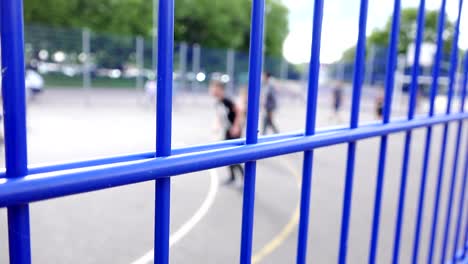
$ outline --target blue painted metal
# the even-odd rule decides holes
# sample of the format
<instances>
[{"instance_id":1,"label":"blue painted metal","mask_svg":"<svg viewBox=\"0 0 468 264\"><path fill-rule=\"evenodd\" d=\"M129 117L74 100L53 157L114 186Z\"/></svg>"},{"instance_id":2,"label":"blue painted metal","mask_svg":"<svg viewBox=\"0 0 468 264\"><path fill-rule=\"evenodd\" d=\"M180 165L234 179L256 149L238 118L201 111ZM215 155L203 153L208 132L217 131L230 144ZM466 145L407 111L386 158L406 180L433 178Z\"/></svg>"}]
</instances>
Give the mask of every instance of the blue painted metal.
<instances>
[{"instance_id":1,"label":"blue painted metal","mask_svg":"<svg viewBox=\"0 0 468 264\"><path fill-rule=\"evenodd\" d=\"M1 0L0 5L1 49L2 67L0 74L2 74L2 93L3 97L6 174L7 179L14 179L24 177L27 173L27 151L26 128L26 109L24 73L25 68L24 59L23 12L23 4L21 0ZM15 264L26 264L31 262L30 241L29 207L26 203L8 207L7 214L8 214L9 246L10 263Z\"/></svg>"},{"instance_id":2,"label":"blue painted metal","mask_svg":"<svg viewBox=\"0 0 468 264\"><path fill-rule=\"evenodd\" d=\"M316 125L317 103L319 83L320 57L320 49L323 14L323 0L317 0L314 5L313 24L311 54L309 70L309 77L308 90L305 135L310 136L316 134ZM302 264L306 263L309 216L311 187L313 160L313 150L309 150L304 152L301 193L300 216L298 238L297 259L295 263Z\"/></svg>"},{"instance_id":3,"label":"blue painted metal","mask_svg":"<svg viewBox=\"0 0 468 264\"><path fill-rule=\"evenodd\" d=\"M458 217L455 232L454 245L452 255L453 253L452 261L455 262L458 260L466 258L466 254L468 250L468 246L466 242L466 239L468 235L468 220L465 226L466 232L462 232L463 227L462 226L463 211L466 206L466 186L468 183L468 140L467 138L465 157L465 161L464 168L462 172L462 180L463 178L462 189L460 195L459 207L458 212ZM464 240L460 241L460 238L464 238ZM468 218L468 214L464 217Z\"/></svg>"},{"instance_id":4,"label":"blue painted metal","mask_svg":"<svg viewBox=\"0 0 468 264\"><path fill-rule=\"evenodd\" d=\"M468 175L468 138L467 138L465 157L465 164L464 169L461 176L462 180L460 193L459 196L458 209L458 213L454 236L455 234L454 240L453 238L454 243L451 254L451 261L455 263L457 259L457 256L459 248L459 241L461 229L461 224L465 202L466 197L465 196L466 187ZM466 52L464 62L464 75L462 85L462 91L460 97L461 103L460 108L460 112L464 111L466 96L467 92L468 74L468 52ZM463 123L459 121L458 125L457 136L457 141L456 145L459 146L459 142L461 139L461 128ZM452 170L452 178L454 173L456 173L456 170ZM455 163L458 159L454 159ZM464 242L462 245L464 249ZM458 164L454 164L454 166Z\"/></svg>"},{"instance_id":5,"label":"blue painted metal","mask_svg":"<svg viewBox=\"0 0 468 264\"><path fill-rule=\"evenodd\" d=\"M426 133L422 172L420 183L420 189L418 199L417 214L415 228L415 232L413 244L412 263L417 263L418 261L422 223L422 219L424 211L424 202L427 180L430 157L430 153L432 138L432 126L428 126ZM437 43L432 75L433 81L431 85L429 104L429 111L428 116L430 117L434 116L435 104L435 99L437 94L440 69L443 49L443 35L445 24L445 20L446 0L442 0L438 19L437 38Z\"/></svg>"},{"instance_id":6,"label":"blue painted metal","mask_svg":"<svg viewBox=\"0 0 468 264\"><path fill-rule=\"evenodd\" d=\"M368 7L368 0L361 0L360 8L358 41L357 42L355 64L353 82L353 90L351 111L350 128L353 129L357 128L359 123L359 116L361 92L364 76L365 60L366 38L366 31ZM341 228L340 242L338 258L338 263L346 263L348 237L349 233L349 223L351 212L352 195L354 171L354 166L356 147L356 142L350 140L348 146L348 157L346 167L345 185L344 189Z\"/></svg>"},{"instance_id":7,"label":"blue painted metal","mask_svg":"<svg viewBox=\"0 0 468 264\"><path fill-rule=\"evenodd\" d=\"M263 57L263 31L265 0L253 0L251 17L252 15L250 42L249 69L248 109L247 114L246 141L246 145L253 145L258 143L258 130L259 108L262 69ZM251 263L252 251L254 211L255 188L256 168L256 161L247 161L245 164L245 173L243 199L242 224L241 241L240 263Z\"/></svg>"},{"instance_id":8,"label":"blue painted metal","mask_svg":"<svg viewBox=\"0 0 468 264\"><path fill-rule=\"evenodd\" d=\"M141 153L134 153L117 156L101 157L96 157L95 159L74 161L70 161L63 163L57 163L34 165L28 167L28 175L48 172L73 169L87 167L105 165L116 163L128 162L154 158L156 154L153 152L145 152ZM184 154L194 152L198 152L224 148L240 146L245 144L245 139L237 139L235 140L230 140L207 144L190 146L186 147L172 149L171 154L176 155ZM303 136L304 132L291 132L293 133L276 134L259 137L259 142L262 143L277 140L287 139L293 137ZM347 129L347 126L337 126L333 127L328 127L325 129L316 130L316 134L321 134L325 133L338 132ZM0 179L7 177L5 171L0 171ZM363 126L377 125L377 123L367 123Z\"/></svg>"},{"instance_id":9,"label":"blue painted metal","mask_svg":"<svg viewBox=\"0 0 468 264\"><path fill-rule=\"evenodd\" d=\"M386 124L390 122L392 99L395 81L394 74L397 67L397 54L400 24L401 0L394 0L394 7L392 22L392 28L390 34L389 51L388 53L387 64L384 105L383 112L383 123ZM376 187L374 204L372 228L371 235L369 255L368 263L375 263L377 252L381 205L386 159L388 137L385 135L381 138L379 154L379 160L376 183Z\"/></svg>"},{"instance_id":10,"label":"blue painted metal","mask_svg":"<svg viewBox=\"0 0 468 264\"><path fill-rule=\"evenodd\" d=\"M166 157L171 155L172 105L173 60L174 30L174 0L166 0L164 1L159 1L158 38L158 45L157 90L156 141L156 157ZM155 214L155 234L154 261L158 264L165 264L169 263L169 246L170 224L170 198L171 182L170 178L161 178L156 181Z\"/></svg>"},{"instance_id":11,"label":"blue painted metal","mask_svg":"<svg viewBox=\"0 0 468 264\"><path fill-rule=\"evenodd\" d=\"M453 158L452 171L450 183L449 196L447 200L447 211L445 217L445 222L444 235L442 247L442 251L440 259L441 262L445 262L447 252L447 248L449 241L448 242L450 231L450 226L452 214L452 209L455 192L455 184L457 180L458 158L460 150L461 139L463 127L463 121L459 121L457 125L457 133L454 153ZM460 106L460 113L462 113L465 108L465 104L466 86L462 91L461 101Z\"/></svg>"},{"instance_id":12,"label":"blue painted metal","mask_svg":"<svg viewBox=\"0 0 468 264\"><path fill-rule=\"evenodd\" d=\"M399 194L399 198L397 212L394 241L392 261L394 263L399 263L399 252L400 248L402 224L404 211L404 207L406 192L406 187L408 172L409 160L411 149L411 145L412 131L407 131L405 135L405 140L402 170ZM420 64L419 66L421 47L423 38L425 19L425 0L421 0L420 3L417 20L417 30L415 42L414 61L412 69L411 83L410 86L409 105L407 118L410 120L414 118L419 83L418 80L420 73Z\"/></svg>"},{"instance_id":13,"label":"blue painted metal","mask_svg":"<svg viewBox=\"0 0 468 264\"><path fill-rule=\"evenodd\" d=\"M41 164L32 165L28 167L28 175L64 170L104 165L150 159L155 157L155 152L143 152L141 153L134 153L117 156L101 157L97 157L94 159L74 161L70 161L63 163ZM186 154L196 152L200 152L240 146L245 144L245 139L237 139L233 140L223 141L219 142L172 149L171 154L176 155ZM304 136L304 132L291 132L293 133L276 134L259 137L258 142L263 143L292 138L297 137ZM336 133L347 130L350 126L335 126L317 129L315 134ZM368 122L362 123L361 127L371 127L379 126L381 122ZM4 170L0 172L0 179L6 178L6 174Z\"/></svg>"},{"instance_id":14,"label":"blue painted metal","mask_svg":"<svg viewBox=\"0 0 468 264\"><path fill-rule=\"evenodd\" d=\"M154 158L156 153L152 152L134 153L117 156L101 157L90 160L73 161L62 163L35 165L28 167L28 174L33 174L49 172L53 171L64 170L87 167L105 165L116 163L127 162ZM245 139L237 139L235 140L231 140L207 144L202 145L198 145L180 148L172 149L171 154L178 155L187 153L204 151L223 148L240 146L245 144ZM259 137L259 142L266 142L274 140L278 140L288 138L292 136L303 136L304 132L294 132L292 133L278 134ZM347 127L341 126L337 126L332 128L323 129L316 133L327 133L344 129ZM0 179L6 177L5 171L0 174Z\"/></svg>"},{"instance_id":15,"label":"blue painted metal","mask_svg":"<svg viewBox=\"0 0 468 264\"><path fill-rule=\"evenodd\" d=\"M466 260L466 259L468 255L468 243L466 242L468 237L468 217L465 217L465 229L462 233L464 239L462 241L462 249L457 256L457 259L460 260ZM466 169L465 171L465 175L467 175L466 173L468 172ZM468 166L465 166L465 170L467 167Z\"/></svg>"},{"instance_id":16,"label":"blue painted metal","mask_svg":"<svg viewBox=\"0 0 468 264\"><path fill-rule=\"evenodd\" d=\"M461 259L466 259L468 256L468 217L466 217L465 220L465 229L463 233L462 234L464 235L464 239L462 241L463 250L461 255ZM468 171L468 163L465 163L465 170L464 172L465 176L467 175Z\"/></svg>"},{"instance_id":17,"label":"blue painted metal","mask_svg":"<svg viewBox=\"0 0 468 264\"><path fill-rule=\"evenodd\" d=\"M431 118L416 118L410 121L393 121L386 125L360 127L355 129L348 129L341 132L324 133L311 136L299 136L286 139L242 146L225 148L211 151L188 153L181 155L171 155L170 157L136 161L120 164L115 164L102 167L93 167L36 174L16 179L0 179L0 208L11 205L42 200L136 183L220 167L278 156L355 141L371 138L423 127L468 119L468 112L462 114L438 115Z\"/></svg>"},{"instance_id":18,"label":"blue painted metal","mask_svg":"<svg viewBox=\"0 0 468 264\"><path fill-rule=\"evenodd\" d=\"M436 240L439 208L440 198L442 187L444 171L445 159L447 143L449 128L449 124L444 124L444 128L443 132L438 174L435 196L434 205L431 233L428 257L427 262L431 264L433 260L434 250ZM455 27L454 37L451 54L449 76L449 83L447 95L446 115L449 115L451 112L452 101L453 97L456 74L458 63L458 41L459 37L460 25L461 12L463 0L460 0L457 21Z\"/></svg>"},{"instance_id":19,"label":"blue painted metal","mask_svg":"<svg viewBox=\"0 0 468 264\"><path fill-rule=\"evenodd\" d=\"M466 216L465 217L465 225L464 229L466 229L460 234L463 235L463 239L461 244L462 248L461 250L461 254L457 255L458 258L462 259L466 259L468 255L468 215ZM464 178L468 178L468 155L466 155L465 158L465 164L464 168L463 175ZM468 148L466 149L467 153L465 154L468 154Z\"/></svg>"},{"instance_id":20,"label":"blue painted metal","mask_svg":"<svg viewBox=\"0 0 468 264\"><path fill-rule=\"evenodd\" d=\"M451 103L454 91L460 16L460 11L456 26L454 44L452 49L447 108L444 115L434 115L434 105L440 68L446 0L442 0L441 13L439 19L437 48L431 89L429 116L415 117L418 65L413 67L408 116L403 120L390 120L400 16L400 0L395 0L386 79L383 121L359 125L359 114L361 91L364 75L365 40L368 0L362 0L360 6L359 29L355 66L350 126L316 130L316 120L321 30L324 0L315 0L312 43L305 131L257 138L263 38L264 0L252 0L252 10L247 131L247 138L218 143L195 146L171 150L171 141L174 0L159 1L158 47L160 51L158 59L157 129L156 152L140 153L55 164L28 167L25 122L25 106L22 9L22 1L4 0L0 3L2 54L5 119L6 157L6 172L0 172L0 207L8 207L9 229L17 231L9 234L11 263L31 263L28 203L41 200L103 189L156 179L155 240L155 263L169 263L170 203L171 177L179 175L233 164L246 163L246 175L244 188L240 263L251 263L254 211L256 160L293 153L304 152L300 223L298 236L297 263L306 263L313 154L314 149L348 142L348 152L339 253L338 263L346 263L346 259L353 186L354 164L357 141L374 137L381 137L380 150L369 257L369 263L375 263L378 245L379 225L387 146L387 135L406 131L406 137L395 236L393 262L397 264L405 198L406 181L412 130L419 128L427 128L421 183L419 195L413 253L413 263L417 263L432 131L433 125L444 125L444 129L432 228L429 264L432 260L442 179L449 122L457 122L458 126L448 199L441 258L441 262L458 260L455 255L459 246L460 234L464 234L459 256L466 258L468 237L468 216L466 212L466 186L468 182L468 153L459 154L464 122L468 119L468 113L464 109L464 99L457 113L451 113ZM453 252L447 257L452 210L459 159L465 160L456 222ZM423 33L424 9L425 1L421 0L416 39L415 61L418 61ZM466 86L468 70L468 54L465 58L463 91L462 98L466 97Z\"/></svg>"}]
</instances>

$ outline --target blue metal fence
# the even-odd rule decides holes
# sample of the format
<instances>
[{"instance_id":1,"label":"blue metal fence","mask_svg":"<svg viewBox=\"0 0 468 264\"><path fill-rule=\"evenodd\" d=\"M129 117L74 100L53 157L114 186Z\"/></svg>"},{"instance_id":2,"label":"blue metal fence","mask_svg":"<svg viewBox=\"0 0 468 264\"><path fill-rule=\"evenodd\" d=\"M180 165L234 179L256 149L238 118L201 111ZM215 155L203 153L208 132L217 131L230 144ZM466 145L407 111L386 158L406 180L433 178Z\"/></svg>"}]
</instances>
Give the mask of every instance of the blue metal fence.
<instances>
[{"instance_id":1,"label":"blue metal fence","mask_svg":"<svg viewBox=\"0 0 468 264\"><path fill-rule=\"evenodd\" d=\"M442 243L440 263L466 260L468 249L468 225L466 188L468 173L468 146L462 143L463 126L468 119L465 102L468 74L468 55L465 54L460 109L452 111L452 106L458 61L458 41L462 4L460 0L451 56L450 79L445 114L438 115L434 114L434 104L437 93L446 4L446 0L442 0L441 13L439 20L437 49L433 71L429 114L415 117L416 97L418 86L419 65L413 65L407 118L400 120L390 120L391 107L397 52L401 5L399 0L395 0L387 62L383 122L360 124L359 117L361 90L364 78L366 25L368 0L360 0L359 32L354 70L351 116L350 126L317 131L315 127L316 121L320 48L324 0L315 0L313 15L313 32L307 101L307 112L305 132L297 134L284 134L258 138L259 99L261 80L264 7L264 0L252 0L252 10L247 127L246 139L236 140L179 149L171 149L171 134L174 0L159 0L158 58L157 133L155 153L145 153L45 166L28 166L26 136L22 0L1 0L0 5L2 61L3 75L2 79L5 135L6 172L0 175L0 207L7 207L9 231L9 245L10 263L31 263L28 204L32 202L146 181L156 180L155 245L155 263L169 263L169 234L171 177L186 173L245 162L245 168L240 263L251 263L254 211L256 160L298 152L304 152L299 231L297 254L297 263L306 263L308 230L310 202L312 169L314 149L345 143L348 148L338 263L346 263L356 145L359 140L375 137L381 137L369 255L369 263L376 263L378 237L388 135L405 132L405 139L392 262L398 264L412 133L415 128L426 128L423 162L412 255L413 263L418 263L418 253L421 247L429 246L427 262L432 263L437 240ZM443 132L435 199L433 203L434 207L429 245L421 245L421 230L433 125L443 125ZM444 216L442 241L437 238L437 232L443 181L450 123L457 123L457 129L446 211ZM418 61L424 28L425 0L421 0L419 12L415 44L415 61ZM462 181L459 197L455 197L455 183L460 176ZM459 199L458 208L454 214L452 206L454 199ZM464 161L463 175L457 176L458 167ZM446 249L450 239L455 246L451 252ZM450 237L451 229L455 228L454 237ZM456 218L455 226L451 226L452 218Z\"/></svg>"}]
</instances>

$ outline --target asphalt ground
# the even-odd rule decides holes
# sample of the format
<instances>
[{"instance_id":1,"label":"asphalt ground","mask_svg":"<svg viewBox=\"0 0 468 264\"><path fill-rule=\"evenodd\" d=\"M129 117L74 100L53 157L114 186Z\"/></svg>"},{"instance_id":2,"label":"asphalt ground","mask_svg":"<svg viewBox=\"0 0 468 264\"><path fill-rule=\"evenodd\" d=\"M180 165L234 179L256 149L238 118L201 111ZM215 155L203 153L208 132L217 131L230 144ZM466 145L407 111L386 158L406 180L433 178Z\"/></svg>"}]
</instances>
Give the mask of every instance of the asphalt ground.
<instances>
[{"instance_id":1,"label":"asphalt ground","mask_svg":"<svg viewBox=\"0 0 468 264\"><path fill-rule=\"evenodd\" d=\"M154 234L154 181L30 204L32 251L33 263L151 263ZM29 160L31 164L55 162L134 152L142 152L155 150L155 119L154 106L135 91L99 90L86 93L78 90L49 90L28 107L28 132ZM242 184L240 180L229 186L222 184L227 178L227 168L218 169L174 177L172 181L171 206L171 263L237 263L239 256L242 203ZM256 187L253 257L254 263L295 263L302 153L259 161ZM308 252L308 263L333 263L337 262L347 147L343 144L315 150ZM367 263L379 146L379 138L374 138L358 142L348 249L348 263ZM175 99L173 117L173 146L185 146L217 141L212 125L214 121L213 101L205 95L180 94ZM389 263L391 258L403 152L404 133L390 135L387 158L378 255L378 263ZM424 145L425 129L416 129L413 134L402 237L400 263L410 263L414 231L414 226ZM434 130L420 254L420 263L425 263L432 216L433 193L438 169L442 126L436 126ZM304 100L300 96L295 98L282 98L277 115L277 122L281 132L298 131L304 126L305 112ZM456 124L451 124L445 166L444 185L439 216L438 250L441 246L442 228L445 223L445 212L454 148ZM331 116L329 94L325 93L319 95L318 126L323 127L348 122L349 111L343 110L339 118ZM6 210L0 208L0 263L8 263L8 250ZM363 97L361 118L363 122L374 120L372 96ZM466 150L467 120L460 150ZM459 181L453 209L458 205ZM349 109L350 95L346 97L344 109ZM402 115L405 111L403 107L394 116ZM459 164L459 179L463 165L462 160ZM435 260L441 253L437 250Z\"/></svg>"}]
</instances>

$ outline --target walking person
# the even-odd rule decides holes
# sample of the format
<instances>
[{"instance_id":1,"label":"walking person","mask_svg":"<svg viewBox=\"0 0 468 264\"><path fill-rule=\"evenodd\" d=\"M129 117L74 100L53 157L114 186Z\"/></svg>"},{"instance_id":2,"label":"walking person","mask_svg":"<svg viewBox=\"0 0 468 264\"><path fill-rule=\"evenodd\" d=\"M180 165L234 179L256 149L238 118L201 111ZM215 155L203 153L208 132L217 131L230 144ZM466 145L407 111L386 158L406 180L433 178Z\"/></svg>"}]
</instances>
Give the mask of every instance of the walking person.
<instances>
[{"instance_id":1,"label":"walking person","mask_svg":"<svg viewBox=\"0 0 468 264\"><path fill-rule=\"evenodd\" d=\"M332 114L333 119L336 119L340 124L341 120L341 116L340 114L343 102L344 93L343 89L344 90L343 86L344 86L343 82L339 81L336 81L333 86L332 94L333 98L332 103L333 101L333 116Z\"/></svg>"},{"instance_id":2,"label":"walking person","mask_svg":"<svg viewBox=\"0 0 468 264\"><path fill-rule=\"evenodd\" d=\"M242 86L239 88L239 92L236 104L237 106L238 112L240 115L240 121L241 131L242 129L241 135L244 131L244 130L246 123L247 112L248 96L248 89L246 86Z\"/></svg>"},{"instance_id":3,"label":"walking person","mask_svg":"<svg viewBox=\"0 0 468 264\"><path fill-rule=\"evenodd\" d=\"M264 114L263 127L262 134L266 134L268 128L272 129L274 133L278 133L279 131L276 126L274 122L274 113L277 108L277 95L276 90L271 81L271 73L265 72L263 76L263 89L265 90L264 103L264 109L265 113Z\"/></svg>"},{"instance_id":4,"label":"walking person","mask_svg":"<svg viewBox=\"0 0 468 264\"><path fill-rule=\"evenodd\" d=\"M384 88L380 86L376 97L375 98L375 113L376 117L378 120L382 120L383 118L384 97Z\"/></svg>"},{"instance_id":5,"label":"walking person","mask_svg":"<svg viewBox=\"0 0 468 264\"><path fill-rule=\"evenodd\" d=\"M219 81L211 81L209 88L210 95L212 95L217 101L215 106L216 110L218 124L218 128L222 129L222 136L225 140L236 139L241 137L241 114L240 114L237 106L230 99L226 97L225 90L225 84ZM242 179L244 175L244 170L240 164L229 165L230 177L225 184L229 184L234 183L236 177L236 171Z\"/></svg>"}]
</instances>

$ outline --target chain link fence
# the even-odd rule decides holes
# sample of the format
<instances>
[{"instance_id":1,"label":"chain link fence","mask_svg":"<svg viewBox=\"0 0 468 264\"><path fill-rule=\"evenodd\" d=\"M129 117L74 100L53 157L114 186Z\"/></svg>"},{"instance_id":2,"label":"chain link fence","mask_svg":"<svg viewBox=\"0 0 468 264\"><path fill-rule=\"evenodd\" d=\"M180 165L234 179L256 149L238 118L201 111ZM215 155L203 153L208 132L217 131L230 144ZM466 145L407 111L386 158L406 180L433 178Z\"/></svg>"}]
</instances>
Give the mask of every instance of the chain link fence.
<instances>
[{"instance_id":1,"label":"chain link fence","mask_svg":"<svg viewBox=\"0 0 468 264\"><path fill-rule=\"evenodd\" d=\"M155 73L157 48L152 39L138 36L124 36L92 32L87 29L70 29L51 27L40 25L25 25L25 31L26 63L28 67L34 69L44 77L46 87L51 88L122 88L143 89L147 82L155 79ZM208 81L213 78L217 78L226 83L228 87L232 91L247 83L248 61L248 52L204 47L197 44L177 43L174 48L174 88L189 91L206 91ZM298 79L300 75L299 71L290 65L282 58L275 58L266 56L264 62L264 69L279 79Z\"/></svg>"}]
</instances>

